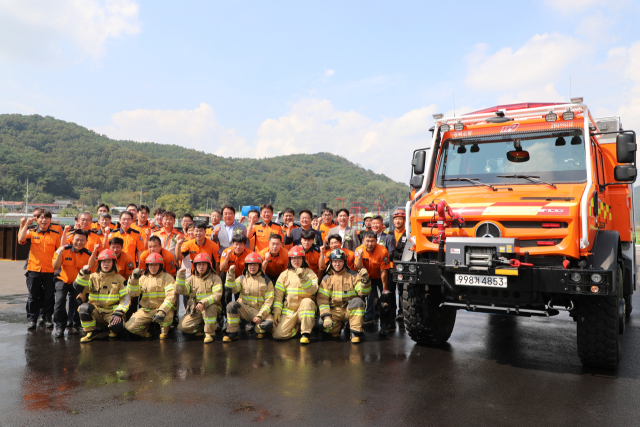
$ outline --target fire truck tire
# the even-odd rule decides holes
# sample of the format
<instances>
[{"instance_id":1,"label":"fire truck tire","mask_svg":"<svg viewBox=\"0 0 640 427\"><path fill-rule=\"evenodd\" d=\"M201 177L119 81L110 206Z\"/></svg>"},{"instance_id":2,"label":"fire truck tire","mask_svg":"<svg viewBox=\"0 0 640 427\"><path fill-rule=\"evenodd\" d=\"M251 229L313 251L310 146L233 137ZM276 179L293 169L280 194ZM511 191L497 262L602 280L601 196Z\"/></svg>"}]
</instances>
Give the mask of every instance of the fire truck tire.
<instances>
[{"instance_id":1,"label":"fire truck tire","mask_svg":"<svg viewBox=\"0 0 640 427\"><path fill-rule=\"evenodd\" d=\"M621 353L621 337L619 329L619 309L620 299L616 296L598 296L590 297L586 296L579 300L577 310L578 314L577 329L577 343L579 358L584 365L600 368L613 369L619 364Z\"/></svg>"},{"instance_id":2,"label":"fire truck tire","mask_svg":"<svg viewBox=\"0 0 640 427\"><path fill-rule=\"evenodd\" d=\"M403 308L405 328L412 340L420 344L436 346L444 344L450 337L454 327L456 316L456 310L450 307L439 307L439 294L435 293L427 294L421 285L410 287L409 284L405 284L403 295Z\"/></svg>"},{"instance_id":3,"label":"fire truck tire","mask_svg":"<svg viewBox=\"0 0 640 427\"><path fill-rule=\"evenodd\" d=\"M625 309L625 313L627 318L631 316L630 315L633 309L632 300L632 295L628 294L626 295L625 296L625 305L626 305Z\"/></svg>"}]
</instances>

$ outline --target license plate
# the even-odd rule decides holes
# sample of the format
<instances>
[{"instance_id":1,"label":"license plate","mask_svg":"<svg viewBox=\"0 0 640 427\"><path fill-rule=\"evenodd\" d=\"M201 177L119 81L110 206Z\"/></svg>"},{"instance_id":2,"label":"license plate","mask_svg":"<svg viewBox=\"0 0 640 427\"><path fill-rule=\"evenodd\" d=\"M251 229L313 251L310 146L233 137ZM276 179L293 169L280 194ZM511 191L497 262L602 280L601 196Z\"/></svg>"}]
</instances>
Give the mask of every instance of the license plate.
<instances>
[{"instance_id":1,"label":"license plate","mask_svg":"<svg viewBox=\"0 0 640 427\"><path fill-rule=\"evenodd\" d=\"M477 286L494 287L507 288L507 277L493 276L472 275L462 274L455 274L455 284L463 286Z\"/></svg>"}]
</instances>

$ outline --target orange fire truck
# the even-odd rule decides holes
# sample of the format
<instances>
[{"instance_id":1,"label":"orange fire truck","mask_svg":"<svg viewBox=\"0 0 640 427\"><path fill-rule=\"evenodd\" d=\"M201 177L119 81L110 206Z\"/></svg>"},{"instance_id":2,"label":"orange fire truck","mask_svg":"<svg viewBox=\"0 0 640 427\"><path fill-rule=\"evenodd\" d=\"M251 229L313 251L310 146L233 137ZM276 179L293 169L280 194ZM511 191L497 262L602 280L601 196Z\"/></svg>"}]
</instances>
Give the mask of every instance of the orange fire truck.
<instances>
[{"instance_id":1,"label":"orange fire truck","mask_svg":"<svg viewBox=\"0 0 640 427\"><path fill-rule=\"evenodd\" d=\"M632 183L636 180L635 149L635 132L622 129L618 117L594 119L581 98L573 98L569 104L545 103L526 103L494 107L459 117L435 116L431 148L415 150L412 163L411 198L406 207L410 226L406 228L409 241L401 261L394 263L394 280L402 285L405 326L412 340L437 346L448 340L453 330L457 310L523 316L553 316L564 310L576 321L578 354L582 364L613 369L619 363L625 320L632 310L631 297L635 288L635 251Z\"/></svg>"}]
</instances>

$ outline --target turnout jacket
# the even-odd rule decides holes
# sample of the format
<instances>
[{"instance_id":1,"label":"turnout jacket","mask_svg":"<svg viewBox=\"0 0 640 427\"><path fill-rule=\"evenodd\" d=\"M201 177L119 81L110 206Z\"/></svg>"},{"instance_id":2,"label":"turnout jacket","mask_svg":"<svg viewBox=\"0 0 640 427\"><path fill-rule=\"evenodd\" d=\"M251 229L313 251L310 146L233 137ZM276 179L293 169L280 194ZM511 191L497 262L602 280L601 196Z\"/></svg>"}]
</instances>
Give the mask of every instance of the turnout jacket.
<instances>
[{"instance_id":1,"label":"turnout jacket","mask_svg":"<svg viewBox=\"0 0 640 427\"><path fill-rule=\"evenodd\" d=\"M275 299L273 305L273 314L280 313L287 315L291 315L297 310L302 300L306 298L310 298L315 302L316 298L315 296L318 289L318 279L316 274L309 268L300 268L303 277L299 277L294 268L289 268L281 273L275 285Z\"/></svg>"},{"instance_id":2,"label":"turnout jacket","mask_svg":"<svg viewBox=\"0 0 640 427\"><path fill-rule=\"evenodd\" d=\"M127 292L124 285L125 278L113 270L106 273L102 271L86 274L81 269L74 283L74 288L81 293L88 293L88 303L93 304L100 312L109 311L117 311L122 313L126 313L129 305L125 303Z\"/></svg>"},{"instance_id":3,"label":"turnout jacket","mask_svg":"<svg viewBox=\"0 0 640 427\"><path fill-rule=\"evenodd\" d=\"M348 302L357 297L364 297L371 292L370 278L366 284L359 274L346 267L340 272L331 271L332 273L324 277L318 290L317 300L321 318L331 314L331 308L336 307L344 307Z\"/></svg>"},{"instance_id":4,"label":"turnout jacket","mask_svg":"<svg viewBox=\"0 0 640 427\"><path fill-rule=\"evenodd\" d=\"M165 313L171 310L176 310L177 298L175 290L175 280L170 274L162 270L154 276L147 272L137 279L131 277L127 287L127 291L130 297L140 297L139 302L140 307L146 311L159 310Z\"/></svg>"},{"instance_id":5,"label":"turnout jacket","mask_svg":"<svg viewBox=\"0 0 640 427\"><path fill-rule=\"evenodd\" d=\"M181 295L188 296L197 303L202 303L204 308L214 304L221 308L222 286L222 282L219 276L210 269L204 276L200 276L193 274L185 281L186 271L180 271L178 272L175 284L175 290L176 294Z\"/></svg>"},{"instance_id":6,"label":"turnout jacket","mask_svg":"<svg viewBox=\"0 0 640 427\"><path fill-rule=\"evenodd\" d=\"M247 272L243 275L237 278L230 274L227 274L225 286L230 289L235 293L240 292L239 300L246 305L259 311L257 316L264 320L271 313L271 309L274 301L274 287L270 279L260 270L255 276Z\"/></svg>"}]
</instances>

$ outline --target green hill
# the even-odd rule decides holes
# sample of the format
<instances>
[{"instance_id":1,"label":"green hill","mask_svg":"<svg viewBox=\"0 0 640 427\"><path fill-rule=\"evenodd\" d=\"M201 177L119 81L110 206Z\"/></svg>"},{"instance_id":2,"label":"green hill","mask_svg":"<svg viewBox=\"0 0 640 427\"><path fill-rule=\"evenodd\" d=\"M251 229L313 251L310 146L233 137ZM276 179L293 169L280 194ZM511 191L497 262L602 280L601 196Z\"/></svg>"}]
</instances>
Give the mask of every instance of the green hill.
<instances>
[{"instance_id":1,"label":"green hill","mask_svg":"<svg viewBox=\"0 0 640 427\"><path fill-rule=\"evenodd\" d=\"M342 157L327 153L291 155L264 159L225 158L174 145L113 140L83 127L47 116L0 115L0 196L7 200L22 200L25 192L25 180L30 179L30 200L46 203L56 198L71 198L93 207L98 200L116 205L139 201L140 188L143 188L143 201L152 206L177 197L171 196L156 203L160 197L168 195L182 195L187 204L195 209L204 210L208 200L209 206L260 204L271 200L277 210L289 207L296 209L313 208L321 201L335 207L337 197L345 197L347 207L351 201L358 201L369 210L380 194L385 197L387 207L405 203L409 194L409 187L356 165Z\"/></svg>"}]
</instances>

